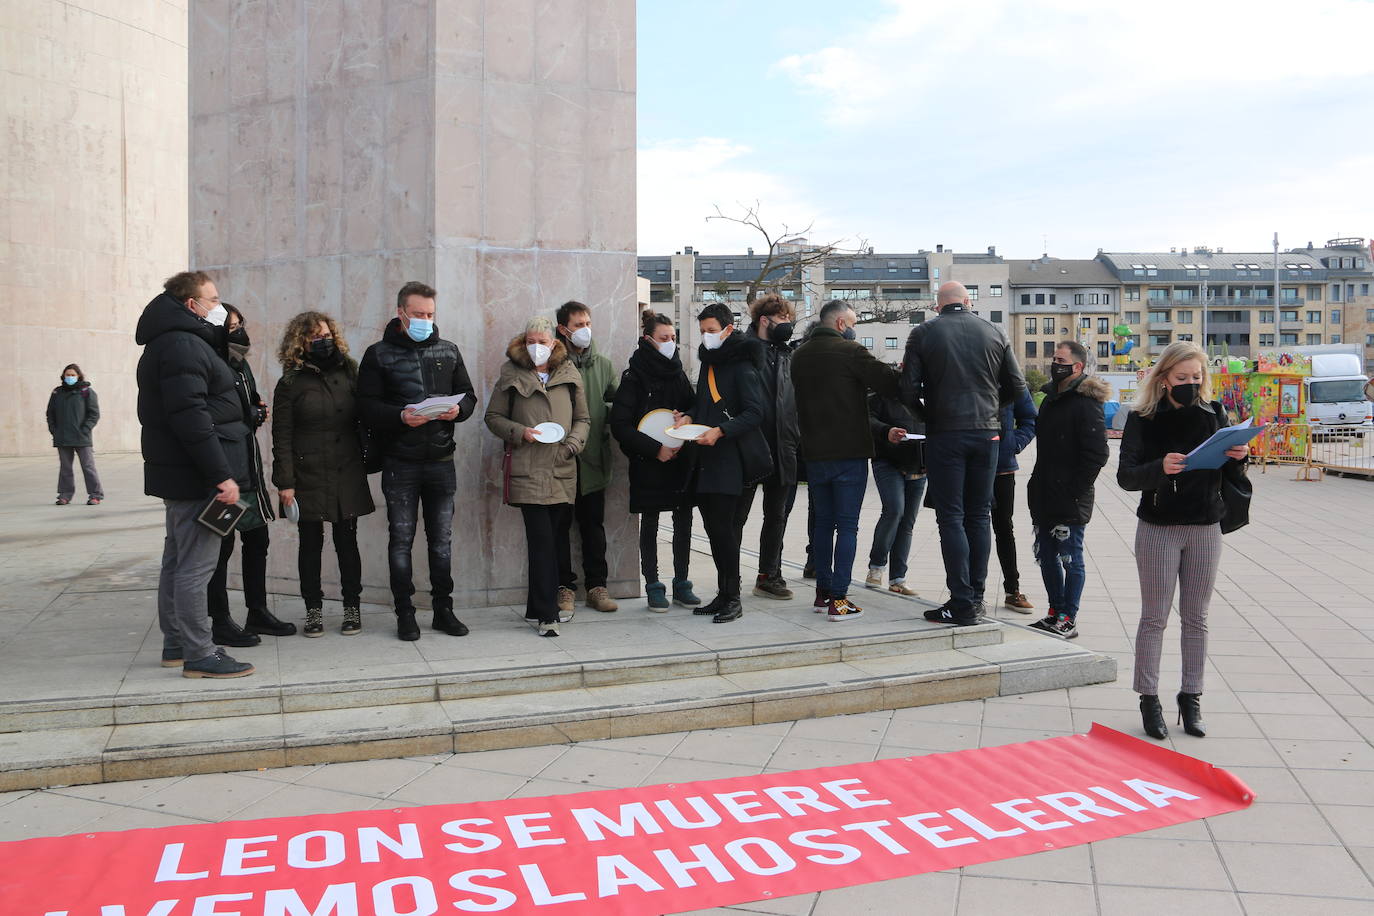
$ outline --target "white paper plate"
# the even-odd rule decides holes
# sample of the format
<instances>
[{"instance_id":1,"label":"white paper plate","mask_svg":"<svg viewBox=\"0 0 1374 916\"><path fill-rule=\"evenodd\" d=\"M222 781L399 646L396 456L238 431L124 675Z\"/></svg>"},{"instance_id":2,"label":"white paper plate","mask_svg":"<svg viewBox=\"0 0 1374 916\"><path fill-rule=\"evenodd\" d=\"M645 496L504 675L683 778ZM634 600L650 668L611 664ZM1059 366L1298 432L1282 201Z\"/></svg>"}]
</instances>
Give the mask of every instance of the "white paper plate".
<instances>
[{"instance_id":1,"label":"white paper plate","mask_svg":"<svg viewBox=\"0 0 1374 916\"><path fill-rule=\"evenodd\" d=\"M293 523L298 523L300 518L299 500L294 500L288 505L283 502L280 506L282 513L282 517L286 520Z\"/></svg>"},{"instance_id":2,"label":"white paper plate","mask_svg":"<svg viewBox=\"0 0 1374 916\"><path fill-rule=\"evenodd\" d=\"M666 434L676 439L687 441L693 441L712 428L702 424L687 424L680 427L667 429Z\"/></svg>"},{"instance_id":3,"label":"white paper plate","mask_svg":"<svg viewBox=\"0 0 1374 916\"><path fill-rule=\"evenodd\" d=\"M533 427L535 434L535 441L546 443L557 443L562 441L565 436L565 431L562 426L554 422L546 422Z\"/></svg>"},{"instance_id":4,"label":"white paper plate","mask_svg":"<svg viewBox=\"0 0 1374 916\"><path fill-rule=\"evenodd\" d=\"M682 447L682 441L669 434L669 428L673 425L674 419L672 411L660 408L647 412L637 426L638 431L642 432L661 444L673 449Z\"/></svg>"},{"instance_id":5,"label":"white paper plate","mask_svg":"<svg viewBox=\"0 0 1374 916\"><path fill-rule=\"evenodd\" d=\"M446 413L451 409L450 405L436 404L414 409L413 413L417 416L428 418L434 418L442 415Z\"/></svg>"},{"instance_id":6,"label":"white paper plate","mask_svg":"<svg viewBox=\"0 0 1374 916\"><path fill-rule=\"evenodd\" d=\"M907 433L904 438L909 441L920 440L926 439L925 435L921 434Z\"/></svg>"}]
</instances>

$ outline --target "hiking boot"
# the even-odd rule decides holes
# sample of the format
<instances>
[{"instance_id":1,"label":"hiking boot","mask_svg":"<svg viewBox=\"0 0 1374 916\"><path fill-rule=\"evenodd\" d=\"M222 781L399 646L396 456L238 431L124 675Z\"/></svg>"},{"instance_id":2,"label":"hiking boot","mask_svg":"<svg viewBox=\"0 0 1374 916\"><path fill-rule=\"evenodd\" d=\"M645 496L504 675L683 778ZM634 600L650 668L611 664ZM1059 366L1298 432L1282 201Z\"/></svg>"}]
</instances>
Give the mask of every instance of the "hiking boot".
<instances>
[{"instance_id":1,"label":"hiking boot","mask_svg":"<svg viewBox=\"0 0 1374 916\"><path fill-rule=\"evenodd\" d=\"M307 608L303 635L309 638L314 638L321 637L324 633L322 614L322 608Z\"/></svg>"},{"instance_id":2,"label":"hiking boot","mask_svg":"<svg viewBox=\"0 0 1374 916\"><path fill-rule=\"evenodd\" d=\"M343 621L341 628L341 634L347 636L356 635L361 632L361 621L360 608L345 606Z\"/></svg>"},{"instance_id":3,"label":"hiking boot","mask_svg":"<svg viewBox=\"0 0 1374 916\"><path fill-rule=\"evenodd\" d=\"M397 620L397 634L399 639L403 641L415 641L420 639L421 633L415 618L414 608L406 610L397 610L396 614Z\"/></svg>"},{"instance_id":4,"label":"hiking boot","mask_svg":"<svg viewBox=\"0 0 1374 916\"><path fill-rule=\"evenodd\" d=\"M1034 606L1023 593L1017 592L1012 593L1007 593L1004 603L1006 607L1023 614L1031 614L1034 608Z\"/></svg>"},{"instance_id":5,"label":"hiking boot","mask_svg":"<svg viewBox=\"0 0 1374 916\"><path fill-rule=\"evenodd\" d=\"M870 567L865 578L865 586L874 589L880 589L882 585L884 571L884 567Z\"/></svg>"},{"instance_id":6,"label":"hiking boot","mask_svg":"<svg viewBox=\"0 0 1374 916\"><path fill-rule=\"evenodd\" d=\"M739 597L735 597L728 600L712 618L712 622L718 624L731 622L738 619L742 616L742 605Z\"/></svg>"},{"instance_id":7,"label":"hiking boot","mask_svg":"<svg viewBox=\"0 0 1374 916\"><path fill-rule=\"evenodd\" d=\"M785 582L780 575L773 575L769 576L760 574L752 591L755 596L770 598L778 600L789 600L793 598L793 592L787 588Z\"/></svg>"},{"instance_id":8,"label":"hiking boot","mask_svg":"<svg viewBox=\"0 0 1374 916\"><path fill-rule=\"evenodd\" d=\"M1075 622L1065 614L1059 614L1055 622L1045 631L1053 635L1057 636L1066 640L1076 638L1078 635Z\"/></svg>"},{"instance_id":9,"label":"hiking boot","mask_svg":"<svg viewBox=\"0 0 1374 916\"><path fill-rule=\"evenodd\" d=\"M618 611L618 604L610 596L607 587L599 586L588 590L586 598L586 606L599 612L608 613Z\"/></svg>"},{"instance_id":10,"label":"hiking boot","mask_svg":"<svg viewBox=\"0 0 1374 916\"><path fill-rule=\"evenodd\" d=\"M829 605L829 596L823 592L820 588L816 588L813 603L813 609L815 613L826 613Z\"/></svg>"},{"instance_id":11,"label":"hiking boot","mask_svg":"<svg viewBox=\"0 0 1374 916\"><path fill-rule=\"evenodd\" d=\"M670 607L666 586L660 581L646 583L645 588L648 610L655 613L666 613Z\"/></svg>"},{"instance_id":12,"label":"hiking boot","mask_svg":"<svg viewBox=\"0 0 1374 916\"><path fill-rule=\"evenodd\" d=\"M977 606L971 609L972 616L964 616L956 617L952 609L947 604L924 612L923 617L928 621L958 626L972 626L981 622Z\"/></svg>"},{"instance_id":13,"label":"hiking boot","mask_svg":"<svg viewBox=\"0 0 1374 916\"><path fill-rule=\"evenodd\" d=\"M826 608L827 620L832 621L839 621L857 618L862 616L863 612L861 608L853 604L845 597L830 599Z\"/></svg>"},{"instance_id":14,"label":"hiking boot","mask_svg":"<svg viewBox=\"0 0 1374 916\"><path fill-rule=\"evenodd\" d=\"M227 614L223 618L213 619L212 624L212 640L217 645L240 648L258 646L262 640L257 634L246 631L240 627Z\"/></svg>"},{"instance_id":15,"label":"hiking boot","mask_svg":"<svg viewBox=\"0 0 1374 916\"><path fill-rule=\"evenodd\" d=\"M433 612L432 623L433 628L448 635L460 637L468 635L470 629L458 619L450 608L435 608Z\"/></svg>"},{"instance_id":16,"label":"hiking boot","mask_svg":"<svg viewBox=\"0 0 1374 916\"><path fill-rule=\"evenodd\" d=\"M181 648L163 648L161 654L161 666L167 668L182 667L184 662L183 651Z\"/></svg>"},{"instance_id":17,"label":"hiking boot","mask_svg":"<svg viewBox=\"0 0 1374 916\"><path fill-rule=\"evenodd\" d=\"M214 654L205 658L192 661L186 661L183 666L182 676L189 678L233 678L251 675L255 670L253 665L243 662L239 662L226 654L221 650L217 650Z\"/></svg>"},{"instance_id":18,"label":"hiking boot","mask_svg":"<svg viewBox=\"0 0 1374 916\"><path fill-rule=\"evenodd\" d=\"M672 584L673 602L684 608L694 608L701 604L699 597L693 592L693 583L689 580L682 580L674 579Z\"/></svg>"},{"instance_id":19,"label":"hiking boot","mask_svg":"<svg viewBox=\"0 0 1374 916\"><path fill-rule=\"evenodd\" d=\"M560 586L557 591L557 606L560 613L573 613L575 604L575 591L571 588Z\"/></svg>"},{"instance_id":20,"label":"hiking boot","mask_svg":"<svg viewBox=\"0 0 1374 916\"><path fill-rule=\"evenodd\" d=\"M908 586L902 581L890 583L888 590L893 593L900 595L912 597L918 596L918 592Z\"/></svg>"},{"instance_id":21,"label":"hiking boot","mask_svg":"<svg viewBox=\"0 0 1374 916\"><path fill-rule=\"evenodd\" d=\"M553 622L540 622L538 625L538 635L542 637L559 637L559 625L557 621Z\"/></svg>"},{"instance_id":22,"label":"hiking boot","mask_svg":"<svg viewBox=\"0 0 1374 916\"><path fill-rule=\"evenodd\" d=\"M290 636L296 634L296 626L292 623L282 621L275 617L269 610L250 608L247 613L244 629L248 632L277 637Z\"/></svg>"}]
</instances>

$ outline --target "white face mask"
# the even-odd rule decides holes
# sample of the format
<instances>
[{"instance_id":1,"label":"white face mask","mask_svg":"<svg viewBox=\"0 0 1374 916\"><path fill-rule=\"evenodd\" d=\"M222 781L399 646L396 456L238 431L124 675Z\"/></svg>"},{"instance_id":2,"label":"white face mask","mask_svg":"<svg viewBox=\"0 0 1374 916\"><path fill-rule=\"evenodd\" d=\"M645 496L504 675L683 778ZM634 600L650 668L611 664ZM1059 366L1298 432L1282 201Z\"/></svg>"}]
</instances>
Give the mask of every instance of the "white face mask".
<instances>
[{"instance_id":1,"label":"white face mask","mask_svg":"<svg viewBox=\"0 0 1374 916\"><path fill-rule=\"evenodd\" d=\"M218 304L211 309L204 318L211 324L218 327L224 325L228 317L228 312L222 304Z\"/></svg>"},{"instance_id":2,"label":"white face mask","mask_svg":"<svg viewBox=\"0 0 1374 916\"><path fill-rule=\"evenodd\" d=\"M723 332L704 332L702 336L702 342L704 347L708 350L713 350L717 349L722 345L723 339Z\"/></svg>"},{"instance_id":3,"label":"white face mask","mask_svg":"<svg viewBox=\"0 0 1374 916\"><path fill-rule=\"evenodd\" d=\"M676 344L675 340L666 340L668 341L657 342L655 345L659 353L666 359L672 360L676 350Z\"/></svg>"},{"instance_id":4,"label":"white face mask","mask_svg":"<svg viewBox=\"0 0 1374 916\"><path fill-rule=\"evenodd\" d=\"M581 349L585 349L592 343L592 330L590 326L586 326L571 332L569 338L573 345Z\"/></svg>"},{"instance_id":5,"label":"white face mask","mask_svg":"<svg viewBox=\"0 0 1374 916\"><path fill-rule=\"evenodd\" d=\"M533 363L536 367L546 364L551 355L551 348L543 344L535 343L526 345L527 351Z\"/></svg>"}]
</instances>

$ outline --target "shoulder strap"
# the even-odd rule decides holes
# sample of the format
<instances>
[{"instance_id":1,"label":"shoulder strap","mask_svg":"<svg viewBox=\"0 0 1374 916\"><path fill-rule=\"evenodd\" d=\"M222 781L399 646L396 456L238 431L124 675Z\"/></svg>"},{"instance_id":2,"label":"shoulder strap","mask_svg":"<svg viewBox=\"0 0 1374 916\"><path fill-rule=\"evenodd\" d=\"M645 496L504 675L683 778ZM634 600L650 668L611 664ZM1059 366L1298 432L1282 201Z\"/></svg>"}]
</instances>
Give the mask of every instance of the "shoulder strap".
<instances>
[{"instance_id":1,"label":"shoulder strap","mask_svg":"<svg viewBox=\"0 0 1374 916\"><path fill-rule=\"evenodd\" d=\"M719 391L717 386L714 365L709 365L707 377L709 390L712 398L713 403L718 403L722 400L722 396Z\"/></svg>"}]
</instances>

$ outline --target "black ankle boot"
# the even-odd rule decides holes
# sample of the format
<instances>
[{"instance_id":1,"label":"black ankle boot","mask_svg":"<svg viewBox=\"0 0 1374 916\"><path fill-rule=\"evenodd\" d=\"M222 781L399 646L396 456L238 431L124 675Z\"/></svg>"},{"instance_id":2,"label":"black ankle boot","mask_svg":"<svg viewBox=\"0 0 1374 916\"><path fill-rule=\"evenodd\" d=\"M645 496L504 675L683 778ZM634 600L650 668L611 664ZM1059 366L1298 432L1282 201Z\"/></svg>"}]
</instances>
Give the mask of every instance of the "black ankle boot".
<instances>
[{"instance_id":1,"label":"black ankle boot","mask_svg":"<svg viewBox=\"0 0 1374 916\"><path fill-rule=\"evenodd\" d=\"M1206 735L1205 725L1201 718L1200 701L1201 693L1193 693L1179 692L1176 698L1179 711L1179 719L1182 723L1186 734L1197 737L1202 737Z\"/></svg>"},{"instance_id":2,"label":"black ankle boot","mask_svg":"<svg viewBox=\"0 0 1374 916\"><path fill-rule=\"evenodd\" d=\"M420 630L415 618L415 609L396 610L397 624L397 634L399 639L403 641L415 641L421 638Z\"/></svg>"},{"instance_id":3,"label":"black ankle boot","mask_svg":"<svg viewBox=\"0 0 1374 916\"><path fill-rule=\"evenodd\" d=\"M1139 702L1144 732L1149 736L1158 740L1164 740L1168 734L1167 728L1162 712L1162 708L1157 695L1141 695Z\"/></svg>"},{"instance_id":4,"label":"black ankle boot","mask_svg":"<svg viewBox=\"0 0 1374 916\"><path fill-rule=\"evenodd\" d=\"M277 637L290 636L295 634L297 630L296 626L292 623L282 621L274 616L271 612L265 609L250 609L247 613L245 628L246 632Z\"/></svg>"},{"instance_id":5,"label":"black ankle boot","mask_svg":"<svg viewBox=\"0 0 1374 916\"><path fill-rule=\"evenodd\" d=\"M238 626L227 614L226 616L212 620L212 639L216 645L239 648L258 646L262 640L257 634L246 631Z\"/></svg>"}]
</instances>

